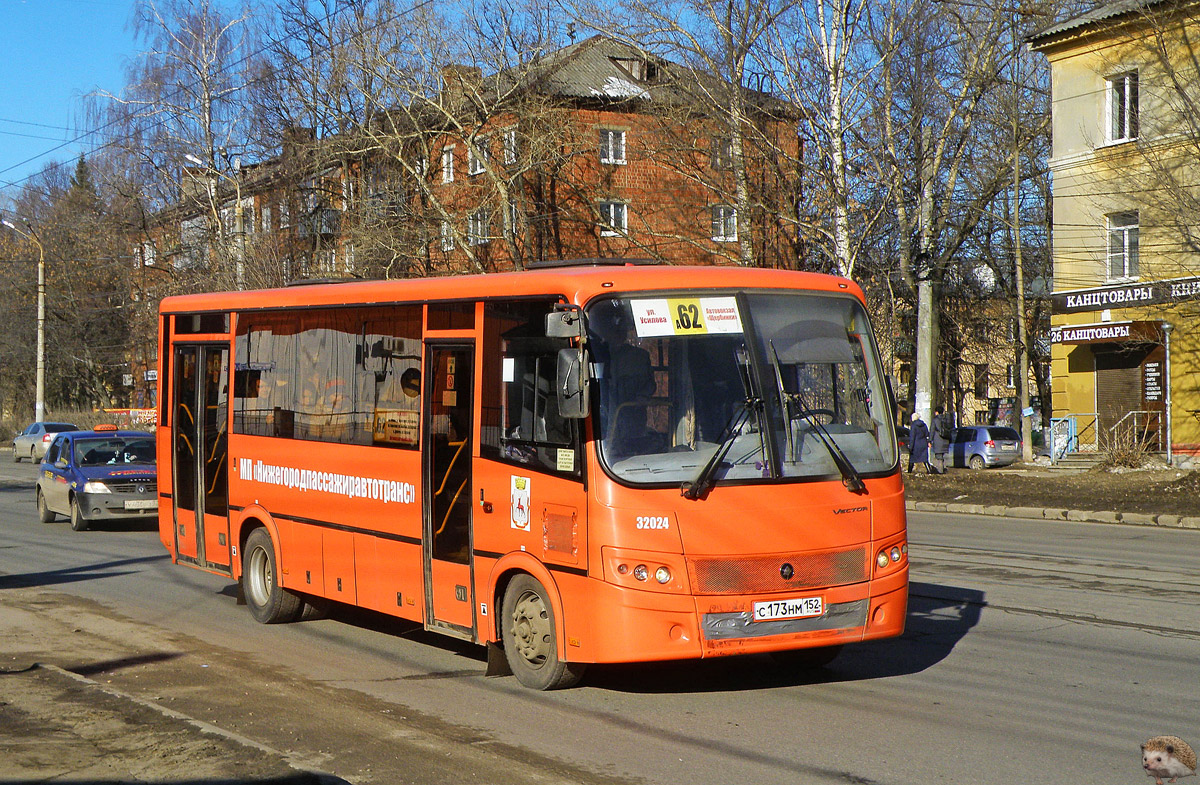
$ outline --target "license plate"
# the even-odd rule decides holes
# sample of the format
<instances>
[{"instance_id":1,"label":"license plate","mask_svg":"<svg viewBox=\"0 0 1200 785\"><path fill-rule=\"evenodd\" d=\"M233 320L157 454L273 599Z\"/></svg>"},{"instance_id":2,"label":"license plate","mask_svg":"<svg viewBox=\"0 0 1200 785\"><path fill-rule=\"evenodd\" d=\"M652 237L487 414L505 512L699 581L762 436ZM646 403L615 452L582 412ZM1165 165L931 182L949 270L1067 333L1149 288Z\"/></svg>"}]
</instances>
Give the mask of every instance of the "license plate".
<instances>
[{"instance_id":1,"label":"license plate","mask_svg":"<svg viewBox=\"0 0 1200 785\"><path fill-rule=\"evenodd\" d=\"M136 510L157 509L158 505L157 499L145 499L143 500L126 500L124 503L124 509L129 510Z\"/></svg>"},{"instance_id":2,"label":"license plate","mask_svg":"<svg viewBox=\"0 0 1200 785\"><path fill-rule=\"evenodd\" d=\"M818 617L823 615L824 609L823 597L819 596L753 603L753 622Z\"/></svg>"}]
</instances>

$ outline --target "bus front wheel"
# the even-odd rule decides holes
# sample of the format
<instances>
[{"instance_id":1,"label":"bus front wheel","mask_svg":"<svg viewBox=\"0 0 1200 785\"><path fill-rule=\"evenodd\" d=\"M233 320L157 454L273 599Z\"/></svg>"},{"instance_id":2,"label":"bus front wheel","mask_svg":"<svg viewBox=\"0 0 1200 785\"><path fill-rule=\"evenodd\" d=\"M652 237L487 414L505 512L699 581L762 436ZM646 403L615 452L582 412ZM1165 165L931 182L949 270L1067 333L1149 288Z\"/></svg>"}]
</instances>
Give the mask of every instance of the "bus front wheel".
<instances>
[{"instance_id":1,"label":"bus front wheel","mask_svg":"<svg viewBox=\"0 0 1200 785\"><path fill-rule=\"evenodd\" d=\"M303 612L303 602L299 596L279 586L277 580L278 572L271 537L265 528L257 528L248 536L243 550L242 591L253 618L263 624L292 622Z\"/></svg>"},{"instance_id":2,"label":"bus front wheel","mask_svg":"<svg viewBox=\"0 0 1200 785\"><path fill-rule=\"evenodd\" d=\"M557 632L553 609L544 587L530 575L522 574L513 578L504 595L502 614L502 637L506 658L513 673L521 684L532 689L545 690L568 688L578 683L585 669L585 664L565 662L559 659L557 651Z\"/></svg>"}]
</instances>

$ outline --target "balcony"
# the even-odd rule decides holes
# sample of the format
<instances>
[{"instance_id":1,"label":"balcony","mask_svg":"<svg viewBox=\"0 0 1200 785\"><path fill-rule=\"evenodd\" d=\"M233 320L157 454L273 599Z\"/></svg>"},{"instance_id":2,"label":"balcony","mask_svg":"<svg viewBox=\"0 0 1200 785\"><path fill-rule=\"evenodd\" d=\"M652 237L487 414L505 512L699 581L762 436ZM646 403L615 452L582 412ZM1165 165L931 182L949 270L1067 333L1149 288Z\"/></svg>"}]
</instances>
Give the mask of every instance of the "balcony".
<instances>
[{"instance_id":1,"label":"balcony","mask_svg":"<svg viewBox=\"0 0 1200 785\"><path fill-rule=\"evenodd\" d=\"M336 236L339 232L340 226L341 211L333 208L316 208L300 219L297 226L297 233L299 237L303 238Z\"/></svg>"}]
</instances>

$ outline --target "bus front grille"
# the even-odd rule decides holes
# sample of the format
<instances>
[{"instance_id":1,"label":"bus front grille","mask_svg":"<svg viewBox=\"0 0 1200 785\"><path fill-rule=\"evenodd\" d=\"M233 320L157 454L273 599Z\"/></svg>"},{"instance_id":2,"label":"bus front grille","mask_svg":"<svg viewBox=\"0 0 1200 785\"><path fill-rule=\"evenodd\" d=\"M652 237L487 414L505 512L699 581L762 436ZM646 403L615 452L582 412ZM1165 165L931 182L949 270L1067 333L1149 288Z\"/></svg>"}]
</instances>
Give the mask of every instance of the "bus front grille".
<instances>
[{"instance_id":1,"label":"bus front grille","mask_svg":"<svg viewBox=\"0 0 1200 785\"><path fill-rule=\"evenodd\" d=\"M688 558L687 564L693 592L700 595L753 594L845 585L867 580L867 549L859 547L850 550L817 553L776 554L767 556Z\"/></svg>"}]
</instances>

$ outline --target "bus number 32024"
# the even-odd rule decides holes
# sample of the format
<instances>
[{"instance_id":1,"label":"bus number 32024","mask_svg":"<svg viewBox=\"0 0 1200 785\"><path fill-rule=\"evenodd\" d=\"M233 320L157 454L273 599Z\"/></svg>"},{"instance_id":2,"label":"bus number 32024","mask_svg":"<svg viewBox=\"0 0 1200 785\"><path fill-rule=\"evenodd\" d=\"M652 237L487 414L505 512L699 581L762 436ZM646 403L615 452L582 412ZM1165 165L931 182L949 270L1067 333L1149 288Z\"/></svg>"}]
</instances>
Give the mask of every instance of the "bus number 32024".
<instances>
[{"instance_id":1,"label":"bus number 32024","mask_svg":"<svg viewBox=\"0 0 1200 785\"><path fill-rule=\"evenodd\" d=\"M669 523L669 518L665 516L638 516L636 520L636 528L640 530L647 529L665 530L670 528Z\"/></svg>"}]
</instances>

